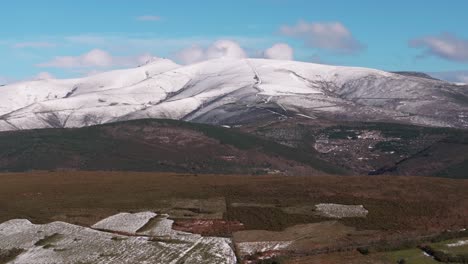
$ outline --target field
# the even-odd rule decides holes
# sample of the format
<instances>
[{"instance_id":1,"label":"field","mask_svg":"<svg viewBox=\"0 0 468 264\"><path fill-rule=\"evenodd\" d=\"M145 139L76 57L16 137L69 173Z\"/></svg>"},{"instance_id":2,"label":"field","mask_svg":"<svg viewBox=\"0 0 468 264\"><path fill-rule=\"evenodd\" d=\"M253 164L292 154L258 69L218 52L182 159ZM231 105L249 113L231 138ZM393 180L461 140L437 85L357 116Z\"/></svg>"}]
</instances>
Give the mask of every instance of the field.
<instances>
[{"instance_id":1,"label":"field","mask_svg":"<svg viewBox=\"0 0 468 264\"><path fill-rule=\"evenodd\" d=\"M56 220L60 220L83 225L88 225L110 215L125 211L129 212L160 209L190 205L187 209L200 214L214 214L218 211L227 210L224 216L248 223L254 229L260 226L268 230L279 230L297 223L321 221L317 216L297 212L285 213L284 207L297 207L327 202L363 205L370 212L366 218L355 218L341 220L348 225L363 229L392 230L440 230L468 226L468 181L420 177L402 177L380 176L375 177L333 176L301 177L268 176L204 175L149 173L101 172L67 172L38 172L0 175L0 205L3 209L0 215L0 222L15 218L25 218L37 223L44 223ZM232 203L274 204L274 207L230 206ZM253 215L255 211L263 211L262 214ZM226 205L225 210L221 202L224 198Z\"/></svg>"},{"instance_id":2,"label":"field","mask_svg":"<svg viewBox=\"0 0 468 264\"><path fill-rule=\"evenodd\" d=\"M467 253L468 251L468 237L456 239L451 240L437 243L432 246L437 250L441 250L448 253L453 254L460 254Z\"/></svg>"},{"instance_id":3,"label":"field","mask_svg":"<svg viewBox=\"0 0 468 264\"><path fill-rule=\"evenodd\" d=\"M272 251L286 255L292 252L297 256L296 263L307 263L300 260L318 254L333 258L335 251L355 251L358 246L368 246L372 256L356 255L360 258L387 260L413 253L399 250L415 249L416 245L442 233L446 230L458 230L468 227L468 181L439 178L382 176L326 176L292 177L270 175L264 176L170 174L160 173L102 172L82 172L64 171L60 172L40 172L0 174L0 223L12 219L27 219L36 225L58 221L88 227L107 217L124 212L132 213L149 212L168 214L175 222L174 226L190 232L233 238L238 256ZM316 212L313 206L325 203L362 206L369 212L358 217L329 218ZM159 223L159 219L154 223L149 222L143 229ZM418 241L407 241L411 237Z\"/></svg>"},{"instance_id":4,"label":"field","mask_svg":"<svg viewBox=\"0 0 468 264\"><path fill-rule=\"evenodd\" d=\"M293 258L283 261L284 263L291 264L333 264L337 263L356 264L396 264L403 259L410 264L433 264L440 263L425 255L420 249L410 249L409 250L405 250L390 252L381 253L364 256L356 252L336 253L310 257Z\"/></svg>"}]
</instances>

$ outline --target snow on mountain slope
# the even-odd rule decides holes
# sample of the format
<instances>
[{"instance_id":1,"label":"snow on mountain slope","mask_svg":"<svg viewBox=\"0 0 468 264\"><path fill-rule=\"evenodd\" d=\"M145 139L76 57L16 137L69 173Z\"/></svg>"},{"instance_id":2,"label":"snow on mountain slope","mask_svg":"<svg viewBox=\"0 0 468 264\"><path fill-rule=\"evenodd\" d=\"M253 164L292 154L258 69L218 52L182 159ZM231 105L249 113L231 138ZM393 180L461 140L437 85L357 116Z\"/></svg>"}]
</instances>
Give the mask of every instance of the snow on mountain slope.
<instances>
[{"instance_id":1,"label":"snow on mountain slope","mask_svg":"<svg viewBox=\"0 0 468 264\"><path fill-rule=\"evenodd\" d=\"M237 124L266 118L287 118L295 116L306 118L324 117L363 121L372 120L395 121L436 126L468 127L468 87L416 76L408 76L365 68L330 66L310 63L256 59L217 59L187 66L180 66L168 60L161 59L146 65L133 69L113 71L79 79L63 80L45 80L8 85L0 88L0 130L10 130L55 127L78 127L124 120L147 118L167 118L215 124Z\"/></svg>"}]
</instances>

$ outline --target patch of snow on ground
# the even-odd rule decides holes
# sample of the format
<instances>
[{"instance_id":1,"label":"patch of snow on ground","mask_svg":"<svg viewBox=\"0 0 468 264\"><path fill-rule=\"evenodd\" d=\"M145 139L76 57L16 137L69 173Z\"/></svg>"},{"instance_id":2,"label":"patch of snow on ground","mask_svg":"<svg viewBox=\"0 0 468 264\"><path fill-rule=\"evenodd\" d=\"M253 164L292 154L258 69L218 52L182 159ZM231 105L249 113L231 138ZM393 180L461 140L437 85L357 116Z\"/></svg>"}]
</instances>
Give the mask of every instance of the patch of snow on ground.
<instances>
[{"instance_id":1,"label":"patch of snow on ground","mask_svg":"<svg viewBox=\"0 0 468 264\"><path fill-rule=\"evenodd\" d=\"M346 205L327 203L323 203L321 204L317 204L316 207L316 211L320 214L326 217L335 218L358 217L366 217L369 211L365 209L363 205Z\"/></svg>"},{"instance_id":2,"label":"patch of snow on ground","mask_svg":"<svg viewBox=\"0 0 468 264\"><path fill-rule=\"evenodd\" d=\"M90 263L107 264L158 263L162 264L175 263L199 264L206 263L220 263L233 264L237 262L236 258L231 246L231 242L229 238L203 237L184 232L185 237L193 236L193 238L181 241L177 238L170 236L178 231L171 230L172 221L161 221L161 225L156 225L164 230L154 230L154 234L169 235L166 239L160 239L156 237L140 235L121 235L92 229L61 222L55 222L43 225L36 225L26 220L11 220L0 224L0 249L20 248L26 250L11 263L20 264L61 264ZM146 212L137 214L121 214L105 219L105 227L126 226L118 230L131 231L138 226L154 214ZM135 220L138 224L129 224L130 220Z\"/></svg>"},{"instance_id":3,"label":"patch of snow on ground","mask_svg":"<svg viewBox=\"0 0 468 264\"><path fill-rule=\"evenodd\" d=\"M201 235L185 232L173 230L172 227L174 220L168 219L169 215L161 215L154 226L152 226L149 230L137 233L139 235L143 235L155 238L155 240L166 241L169 239L173 241L177 241L190 245L183 253L182 255L186 255L190 259L198 259L202 263L207 263L203 256L208 253L220 259L225 259L226 262L219 262L222 263L236 263L236 258L233 252L231 239L218 237L202 237ZM175 261L170 263L176 263Z\"/></svg>"},{"instance_id":4,"label":"patch of snow on ground","mask_svg":"<svg viewBox=\"0 0 468 264\"><path fill-rule=\"evenodd\" d=\"M468 245L468 240L463 240L459 241L455 243L452 243L446 245L449 247L457 247L461 246Z\"/></svg>"},{"instance_id":5,"label":"patch of snow on ground","mask_svg":"<svg viewBox=\"0 0 468 264\"><path fill-rule=\"evenodd\" d=\"M293 241L261 241L259 242L247 242L237 243L237 248L241 256L254 255L252 254L271 251L285 250L293 243Z\"/></svg>"},{"instance_id":6,"label":"patch of snow on ground","mask_svg":"<svg viewBox=\"0 0 468 264\"><path fill-rule=\"evenodd\" d=\"M156 214L151 212L142 212L140 213L131 214L129 213L120 213L104 219L92 226L93 229L105 230L110 231L127 233L130 234L134 234L150 220L151 218L156 217Z\"/></svg>"}]
</instances>

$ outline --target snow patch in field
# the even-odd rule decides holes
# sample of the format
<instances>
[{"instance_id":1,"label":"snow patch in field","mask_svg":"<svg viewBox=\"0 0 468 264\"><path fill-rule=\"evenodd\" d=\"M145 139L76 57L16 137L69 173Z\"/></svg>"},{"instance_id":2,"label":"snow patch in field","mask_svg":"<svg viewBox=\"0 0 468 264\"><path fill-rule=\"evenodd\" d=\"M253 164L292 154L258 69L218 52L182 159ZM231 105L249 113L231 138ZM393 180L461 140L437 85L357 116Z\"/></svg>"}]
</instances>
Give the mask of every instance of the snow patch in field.
<instances>
[{"instance_id":1,"label":"snow patch in field","mask_svg":"<svg viewBox=\"0 0 468 264\"><path fill-rule=\"evenodd\" d=\"M446 245L449 247L457 247L461 246L468 245L468 240L461 240L455 243L452 243Z\"/></svg>"},{"instance_id":2,"label":"snow patch in field","mask_svg":"<svg viewBox=\"0 0 468 264\"><path fill-rule=\"evenodd\" d=\"M24 249L24 252L17 256L13 263L18 264L65 264L88 263L106 264L110 263L117 264L150 263L160 264L177 263L197 264L208 263L233 264L237 262L236 257L232 249L231 240L227 238L205 237L188 233L176 233L171 229L172 221L162 221L155 229L161 228L160 231L154 230L153 234L163 235L164 237L139 235L123 235L91 229L62 222L55 222L43 225L36 225L27 220L18 219L5 222L0 225L0 249L8 250L15 248ZM108 218L98 226L115 229L119 232L135 231L136 227L146 223L149 217L156 214L145 212L136 214L120 214ZM172 234L183 235L187 238L192 235L191 239L180 240L180 237L173 237ZM125 228L116 228L119 224ZM137 223L128 223L134 220Z\"/></svg>"},{"instance_id":3,"label":"snow patch in field","mask_svg":"<svg viewBox=\"0 0 468 264\"><path fill-rule=\"evenodd\" d=\"M110 231L119 232L130 234L134 234L147 223L151 218L156 217L157 214L150 212L143 212L139 213L132 214L128 213L120 213L116 215L111 216L100 221L91 227L94 229Z\"/></svg>"},{"instance_id":4,"label":"snow patch in field","mask_svg":"<svg viewBox=\"0 0 468 264\"><path fill-rule=\"evenodd\" d=\"M239 252L241 256L253 255L253 254L271 251L275 251L284 250L288 248L293 242L294 241L262 241L258 242L247 242L237 243L237 249Z\"/></svg>"},{"instance_id":5,"label":"snow patch in field","mask_svg":"<svg viewBox=\"0 0 468 264\"><path fill-rule=\"evenodd\" d=\"M316 211L320 214L326 217L335 218L358 217L366 217L368 213L368 212L367 208L366 210L363 205L347 205L327 203L316 204Z\"/></svg>"}]
</instances>

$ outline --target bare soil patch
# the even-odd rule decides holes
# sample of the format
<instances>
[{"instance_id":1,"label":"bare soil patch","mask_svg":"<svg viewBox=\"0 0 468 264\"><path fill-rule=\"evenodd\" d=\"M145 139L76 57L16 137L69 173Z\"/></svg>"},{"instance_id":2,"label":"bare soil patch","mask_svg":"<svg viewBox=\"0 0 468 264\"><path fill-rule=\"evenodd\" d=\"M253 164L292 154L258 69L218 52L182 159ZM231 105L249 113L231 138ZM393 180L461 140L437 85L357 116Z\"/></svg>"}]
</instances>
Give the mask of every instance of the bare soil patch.
<instances>
[{"instance_id":1,"label":"bare soil patch","mask_svg":"<svg viewBox=\"0 0 468 264\"><path fill-rule=\"evenodd\" d=\"M195 219L191 220L186 219L182 220L176 220L174 223L172 228L175 230L187 232L197 234L204 236L230 236L233 232L240 231L245 229L244 225L238 221L230 221L215 219Z\"/></svg>"}]
</instances>

